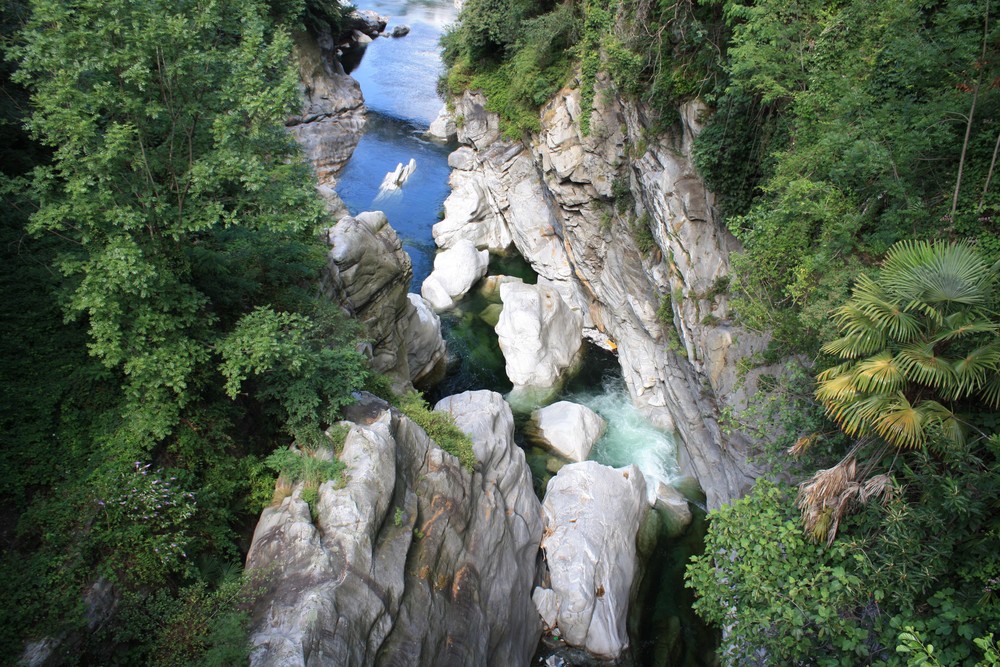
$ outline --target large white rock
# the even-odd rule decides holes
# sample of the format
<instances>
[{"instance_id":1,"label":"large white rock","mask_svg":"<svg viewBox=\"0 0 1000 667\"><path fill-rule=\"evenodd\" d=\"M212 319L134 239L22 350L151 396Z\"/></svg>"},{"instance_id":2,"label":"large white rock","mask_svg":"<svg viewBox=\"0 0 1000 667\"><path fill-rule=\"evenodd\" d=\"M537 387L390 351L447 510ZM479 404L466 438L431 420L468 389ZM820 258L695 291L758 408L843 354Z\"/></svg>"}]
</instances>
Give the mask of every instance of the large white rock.
<instances>
[{"instance_id":1,"label":"large white rock","mask_svg":"<svg viewBox=\"0 0 1000 667\"><path fill-rule=\"evenodd\" d=\"M505 359L507 376L517 389L546 389L558 385L564 373L576 360L582 344L582 319L579 313L570 308L557 290L548 286L509 282L499 286L503 309L496 328L500 347Z\"/></svg>"},{"instance_id":2,"label":"large white rock","mask_svg":"<svg viewBox=\"0 0 1000 667\"><path fill-rule=\"evenodd\" d=\"M602 417L586 406L566 401L561 401L533 411L527 430L529 437L572 461L579 462L587 459L593 446L605 432L607 424Z\"/></svg>"},{"instance_id":3,"label":"large white rock","mask_svg":"<svg viewBox=\"0 0 1000 667\"><path fill-rule=\"evenodd\" d=\"M452 247L437 254L434 261L434 269L421 286L421 294L435 310L441 311L452 307L478 280L484 276L488 268L489 255L486 250L477 250L476 245L467 240L462 240Z\"/></svg>"},{"instance_id":4,"label":"large white rock","mask_svg":"<svg viewBox=\"0 0 1000 667\"><path fill-rule=\"evenodd\" d=\"M456 170L450 176L451 193L444 203L445 217L433 226L432 233L436 243L441 248L451 248L463 239L472 242L477 248L485 248L491 252L500 253L507 251L513 243L511 233L503 219L497 215L487 194L489 186L484 187L482 182L485 177L479 173Z\"/></svg>"},{"instance_id":5,"label":"large white rock","mask_svg":"<svg viewBox=\"0 0 1000 667\"><path fill-rule=\"evenodd\" d=\"M251 630L251 666L360 665L528 665L542 628L530 597L543 521L523 453L513 441L513 417L500 395L482 390L448 398L442 404L473 440L478 470L473 474L440 448L412 421L373 397L347 409L353 425L340 457L347 467L341 489L329 482L320 485L314 520L298 486L281 503L263 511L248 555L247 570L262 572L266 590L256 602Z\"/></svg>"},{"instance_id":6,"label":"large white rock","mask_svg":"<svg viewBox=\"0 0 1000 667\"><path fill-rule=\"evenodd\" d=\"M542 545L549 573L550 587L536 587L533 597L539 613L550 627L557 627L566 642L602 657L615 659L628 644L626 623L632 585L637 569L636 536L647 508L645 481L637 466L615 469L590 461L566 465L549 482L543 505L545 530Z\"/></svg>"},{"instance_id":7,"label":"large white rock","mask_svg":"<svg viewBox=\"0 0 1000 667\"><path fill-rule=\"evenodd\" d=\"M457 138L457 126L454 119L447 109L447 105L443 105L434 121L432 121L427 132L428 135L441 141L451 141Z\"/></svg>"}]
</instances>

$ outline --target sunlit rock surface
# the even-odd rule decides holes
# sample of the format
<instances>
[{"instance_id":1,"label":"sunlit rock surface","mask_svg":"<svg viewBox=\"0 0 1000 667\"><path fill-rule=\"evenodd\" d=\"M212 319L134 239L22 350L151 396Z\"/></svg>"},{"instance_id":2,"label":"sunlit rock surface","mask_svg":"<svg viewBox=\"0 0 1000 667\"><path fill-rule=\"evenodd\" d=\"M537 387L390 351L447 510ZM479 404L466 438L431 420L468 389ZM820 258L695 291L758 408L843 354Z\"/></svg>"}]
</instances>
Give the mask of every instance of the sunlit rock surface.
<instances>
[{"instance_id":1,"label":"sunlit rock surface","mask_svg":"<svg viewBox=\"0 0 1000 667\"><path fill-rule=\"evenodd\" d=\"M536 588L533 595L539 614L549 628L557 628L567 643L606 658L617 658L628 644L626 622L632 584L637 571L636 535L647 510L645 480L636 466L616 469L590 461L564 466L548 484L543 504L545 529L542 547L548 572L548 585Z\"/></svg>"},{"instance_id":2,"label":"sunlit rock surface","mask_svg":"<svg viewBox=\"0 0 1000 667\"><path fill-rule=\"evenodd\" d=\"M528 437L574 462L582 461L587 459L593 446L603 434L608 426L602 417L586 406L566 401L560 401L534 411L525 430Z\"/></svg>"},{"instance_id":3,"label":"sunlit rock surface","mask_svg":"<svg viewBox=\"0 0 1000 667\"><path fill-rule=\"evenodd\" d=\"M450 248L437 254L434 261L434 268L421 287L421 295L438 311L449 309L472 288L475 283L487 273L489 259L487 250L478 250L474 244L467 240L462 240Z\"/></svg>"},{"instance_id":4,"label":"sunlit rock surface","mask_svg":"<svg viewBox=\"0 0 1000 667\"><path fill-rule=\"evenodd\" d=\"M500 293L503 306L496 329L500 347L505 359L507 375L517 390L549 389L558 385L564 374L577 360L582 342L582 321L579 313L571 309L557 290L549 286L509 282L500 285Z\"/></svg>"},{"instance_id":5,"label":"sunlit rock surface","mask_svg":"<svg viewBox=\"0 0 1000 667\"><path fill-rule=\"evenodd\" d=\"M673 128L664 133L643 107L623 102L603 76L598 79L594 110L581 110L578 89L562 89L541 111L541 131L525 142L502 140L495 115L486 110L483 95L470 92L455 100L455 114L466 120L457 135L464 147L453 153L455 217L437 236L439 245L474 231L463 231L456 221L465 215L470 230L482 225L509 230L514 245L544 281L558 289L568 304L581 314L587 337L616 350L629 393L647 416L662 429L678 431L683 443L679 454L683 468L698 477L712 508L743 494L757 473L747 459L748 439L738 432L723 432L718 423L721 408L743 409L760 375L776 369L756 368L739 381L738 363L766 346L766 338L733 325L726 289L730 254L740 248L720 219L713 196L697 176L690 150L707 112L699 102L685 103ZM585 112L590 116L590 133L584 136L579 124Z\"/></svg>"},{"instance_id":6,"label":"sunlit rock surface","mask_svg":"<svg viewBox=\"0 0 1000 667\"><path fill-rule=\"evenodd\" d=\"M371 396L349 410L353 425L340 457L347 466L342 489L333 482L321 484L314 520L298 488L262 513L248 557L247 568L264 576L266 591L256 602L253 616L251 665L497 665L528 665L542 628L530 597L543 521L522 451L513 442L513 420L509 408L498 394L482 390L452 397L439 403L473 439L478 466L474 474L463 468L456 458L437 447L417 425Z\"/></svg>"}]
</instances>

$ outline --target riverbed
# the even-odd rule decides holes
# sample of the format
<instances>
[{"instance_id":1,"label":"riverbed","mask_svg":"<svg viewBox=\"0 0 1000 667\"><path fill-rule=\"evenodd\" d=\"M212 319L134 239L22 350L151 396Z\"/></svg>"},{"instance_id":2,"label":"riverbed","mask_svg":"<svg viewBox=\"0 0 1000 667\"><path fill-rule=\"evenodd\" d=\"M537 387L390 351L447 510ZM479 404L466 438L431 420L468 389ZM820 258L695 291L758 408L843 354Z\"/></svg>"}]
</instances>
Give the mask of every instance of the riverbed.
<instances>
[{"instance_id":1,"label":"riverbed","mask_svg":"<svg viewBox=\"0 0 1000 667\"><path fill-rule=\"evenodd\" d=\"M442 217L443 203L449 193L447 155L456 147L428 138L424 133L444 103L437 95L437 81L443 70L437 39L458 14L451 0L412 2L382 0L357 5L390 17L389 27L406 24L411 32L403 38L379 38L369 45L360 64L351 74L360 82L368 111L366 132L340 176L337 189L351 213L372 210L384 211L411 258L414 276L410 291L416 292L433 267L435 247L430 228ZM617 663L623 665L711 665L712 637L690 611L690 593L682 587L683 564L688 556L701 548L705 517L695 505L695 523L681 538L658 538L645 573L629 628L633 649ZM674 482L678 476L675 435L655 429L632 405L614 355L588 344L580 372L569 380L557 400L570 400L586 405L608 420L608 430L590 455L593 460L617 467L634 463L643 471L649 485ZM425 392L430 400L472 389L489 389L503 393L511 390L494 329L478 314L488 305L475 289L454 309L442 315L442 326L452 360L445 380ZM519 428L515 438L525 449L540 499L553 468L552 455L526 443ZM533 665L553 657L561 665L598 664L553 642L543 640ZM490 275L515 275L530 283L536 279L525 260L515 256L491 259ZM383 176L413 159L417 168L404 186L388 195L379 193ZM520 414L517 422L522 425L528 415Z\"/></svg>"}]
</instances>

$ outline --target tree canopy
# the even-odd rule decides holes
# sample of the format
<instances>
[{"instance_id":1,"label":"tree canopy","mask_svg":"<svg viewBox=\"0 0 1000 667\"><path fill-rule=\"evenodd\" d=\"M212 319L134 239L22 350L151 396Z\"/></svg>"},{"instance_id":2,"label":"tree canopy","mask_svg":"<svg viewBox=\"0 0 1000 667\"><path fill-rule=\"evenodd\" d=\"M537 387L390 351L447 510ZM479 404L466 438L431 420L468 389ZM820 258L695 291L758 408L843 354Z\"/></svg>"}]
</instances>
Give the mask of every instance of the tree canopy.
<instances>
[{"instance_id":1,"label":"tree canopy","mask_svg":"<svg viewBox=\"0 0 1000 667\"><path fill-rule=\"evenodd\" d=\"M289 32L301 28L305 4L238 0L211 2L151 0L35 0L5 8L5 97L31 103L9 109L4 128L26 148L4 168L6 286L11 286L3 317L29 329L4 342L4 390L27 410L5 435L2 460L14 528L2 554L4 599L20 601L0 611L6 662L13 662L27 638L60 637L62 661L97 664L187 664L212 648L231 659L245 648L245 591L238 580L241 534L275 485L266 457L294 440L313 448L366 375L354 325L318 293L326 248L317 231L327 221L311 175L283 124L299 103ZM119 603L113 616L90 628L80 597L102 581L111 584ZM30 135L15 130L23 121Z\"/></svg>"}]
</instances>

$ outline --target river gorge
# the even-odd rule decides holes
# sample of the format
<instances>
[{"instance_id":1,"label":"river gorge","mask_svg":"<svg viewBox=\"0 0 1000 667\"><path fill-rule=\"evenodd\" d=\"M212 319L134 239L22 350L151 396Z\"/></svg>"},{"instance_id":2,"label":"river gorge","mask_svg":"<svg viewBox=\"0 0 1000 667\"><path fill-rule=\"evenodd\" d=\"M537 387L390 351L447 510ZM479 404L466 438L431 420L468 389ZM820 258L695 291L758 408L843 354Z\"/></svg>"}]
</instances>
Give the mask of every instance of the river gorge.
<instances>
[{"instance_id":1,"label":"river gorge","mask_svg":"<svg viewBox=\"0 0 1000 667\"><path fill-rule=\"evenodd\" d=\"M725 295L710 293L727 271L727 254L736 242L715 222L711 196L697 180L686 154L700 121L698 106L684 107L676 136L662 137L636 157L634 135L644 134L643 112L607 94L599 97L590 137L579 133L579 96L567 88L543 109L542 132L525 142L504 139L482 96L470 92L444 106L436 90L442 69L437 39L458 14L449 2L381 2L360 8L390 18L385 32L405 23L408 35L361 38L364 55L348 77L322 68L332 49L302 35L299 46L308 109L293 130L314 165L333 212L345 216L331 232L331 293L374 329L373 362L404 388L412 381L473 438L479 465L469 473L449 466L407 419L371 397L352 410L354 426L341 458L349 464L346 489L322 488L315 515L304 520L297 493L263 513L247 566L272 568L280 552L290 552L255 622L253 664L385 664L712 665L715 639L690 609L691 593L682 586L685 558L700 550L706 510L741 494L752 476L739 435L723 437L717 422L721 402L739 405L748 385L735 379L734 360L763 342L728 325ZM582 454L567 458L546 447L545 420L583 409L601 424ZM579 333L548 334L550 323L511 324L514 294L564 308ZM440 331L447 346L429 374L416 373L411 329L414 313ZM628 230L638 214L614 208L612 190L625 179L656 240L656 250L639 252ZM461 289L439 296L440 255L461 252L459 273L477 264ZM536 381L534 371L548 363L546 345L560 346L573 337L581 339L546 380ZM518 372L516 357L532 346L543 348ZM376 483L372 474L394 468L394 476ZM580 440L579 426L554 426ZM350 250L363 237L372 249Z\"/></svg>"}]
</instances>

